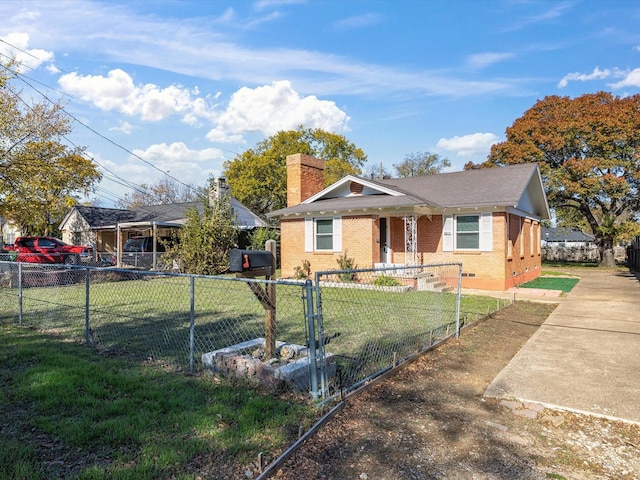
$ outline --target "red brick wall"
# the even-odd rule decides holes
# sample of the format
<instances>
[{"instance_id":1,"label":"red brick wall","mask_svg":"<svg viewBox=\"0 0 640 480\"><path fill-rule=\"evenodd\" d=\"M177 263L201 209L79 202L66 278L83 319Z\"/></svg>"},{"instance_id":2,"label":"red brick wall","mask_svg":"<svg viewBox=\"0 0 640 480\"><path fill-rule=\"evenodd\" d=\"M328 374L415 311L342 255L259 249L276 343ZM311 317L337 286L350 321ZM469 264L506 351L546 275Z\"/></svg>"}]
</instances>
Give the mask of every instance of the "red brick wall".
<instances>
[{"instance_id":1,"label":"red brick wall","mask_svg":"<svg viewBox=\"0 0 640 480\"><path fill-rule=\"evenodd\" d=\"M507 213L493 213L493 248L491 252L462 251L444 252L442 248L442 215L435 215L430 219L425 216L419 218L417 227L418 233L418 263L462 263L463 276L462 283L464 288L503 290L538 277L540 273L539 222L509 214L509 234L507 238ZM304 219L285 220L281 221L282 255L282 277L294 277L295 266L301 266L304 259L311 263L312 272L339 269L337 261L342 252L304 252ZM358 268L369 268L379 261L379 220L369 216L363 217L351 216L342 218L342 246L348 257L353 258ZM388 222L391 234L392 263L405 264L404 223L402 218L390 218ZM513 242L512 255L507 259L508 242ZM520 255L521 244L524 254ZM533 227L533 237L529 232ZM519 225L522 221L522 233Z\"/></svg>"},{"instance_id":2,"label":"red brick wall","mask_svg":"<svg viewBox=\"0 0 640 480\"><path fill-rule=\"evenodd\" d=\"M287 206L289 207L297 205L320 191L324 188L324 161L304 154L296 154L287 156Z\"/></svg>"}]
</instances>

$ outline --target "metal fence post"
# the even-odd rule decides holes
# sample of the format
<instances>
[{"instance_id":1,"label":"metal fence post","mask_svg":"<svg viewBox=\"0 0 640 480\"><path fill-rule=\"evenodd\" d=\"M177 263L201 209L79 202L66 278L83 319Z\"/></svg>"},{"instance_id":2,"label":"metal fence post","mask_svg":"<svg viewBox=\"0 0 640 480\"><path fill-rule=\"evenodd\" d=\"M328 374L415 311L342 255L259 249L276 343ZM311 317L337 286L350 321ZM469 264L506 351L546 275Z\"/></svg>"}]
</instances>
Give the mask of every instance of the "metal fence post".
<instances>
[{"instance_id":1,"label":"metal fence post","mask_svg":"<svg viewBox=\"0 0 640 480\"><path fill-rule=\"evenodd\" d=\"M189 373L192 374L194 373L195 340L195 277L192 275L190 278L190 318L189 341Z\"/></svg>"},{"instance_id":2,"label":"metal fence post","mask_svg":"<svg viewBox=\"0 0 640 480\"><path fill-rule=\"evenodd\" d=\"M304 293L303 297L306 302L305 306L307 321L309 339L309 343L310 383L310 393L313 399L317 401L319 394L318 389L316 337L315 336L315 321L313 297L313 285L311 280L307 279L303 287Z\"/></svg>"},{"instance_id":3,"label":"metal fence post","mask_svg":"<svg viewBox=\"0 0 640 480\"><path fill-rule=\"evenodd\" d=\"M22 325L23 321L23 301L22 272L22 263L18 262L18 297L19 321L19 325Z\"/></svg>"},{"instance_id":4,"label":"metal fence post","mask_svg":"<svg viewBox=\"0 0 640 480\"><path fill-rule=\"evenodd\" d=\"M456 338L459 338L460 331L461 327L460 322L460 315L461 293L462 269L462 264L458 264L458 279L457 290L456 313Z\"/></svg>"},{"instance_id":5,"label":"metal fence post","mask_svg":"<svg viewBox=\"0 0 640 480\"><path fill-rule=\"evenodd\" d=\"M88 268L85 268L85 343L88 345L90 341L90 272Z\"/></svg>"}]
</instances>

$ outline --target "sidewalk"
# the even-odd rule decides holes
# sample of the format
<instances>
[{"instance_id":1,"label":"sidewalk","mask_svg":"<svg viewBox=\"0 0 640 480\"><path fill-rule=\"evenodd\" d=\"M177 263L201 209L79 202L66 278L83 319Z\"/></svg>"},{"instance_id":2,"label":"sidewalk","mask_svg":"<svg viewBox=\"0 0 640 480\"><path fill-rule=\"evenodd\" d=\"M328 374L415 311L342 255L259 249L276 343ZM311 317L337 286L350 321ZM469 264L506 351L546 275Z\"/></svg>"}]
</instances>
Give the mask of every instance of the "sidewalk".
<instances>
[{"instance_id":1,"label":"sidewalk","mask_svg":"<svg viewBox=\"0 0 640 480\"><path fill-rule=\"evenodd\" d=\"M541 404L547 407L640 423L640 280L628 271L599 271L585 270L580 272L581 280L566 297L557 298L559 305L538 330L487 388L484 396L513 399Z\"/></svg>"}]
</instances>

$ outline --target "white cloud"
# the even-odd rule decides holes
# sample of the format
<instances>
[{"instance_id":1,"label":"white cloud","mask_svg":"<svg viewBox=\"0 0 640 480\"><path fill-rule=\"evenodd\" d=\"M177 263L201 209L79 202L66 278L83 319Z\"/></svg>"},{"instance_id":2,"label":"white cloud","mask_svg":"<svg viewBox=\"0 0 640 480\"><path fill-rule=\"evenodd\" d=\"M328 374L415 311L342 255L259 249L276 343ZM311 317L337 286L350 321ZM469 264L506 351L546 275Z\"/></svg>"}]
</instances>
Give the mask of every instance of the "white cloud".
<instances>
[{"instance_id":1,"label":"white cloud","mask_svg":"<svg viewBox=\"0 0 640 480\"><path fill-rule=\"evenodd\" d=\"M456 152L457 156L466 157L482 154L488 154L492 145L499 142L499 138L494 133L476 133L462 136L455 136L451 138L441 138L437 143L437 147L442 149Z\"/></svg>"},{"instance_id":2,"label":"white cloud","mask_svg":"<svg viewBox=\"0 0 640 480\"><path fill-rule=\"evenodd\" d=\"M294 129L301 125L308 128L318 128L332 132L343 132L348 130L347 124L350 119L345 112L338 108L333 101L321 100L312 95L304 97L298 94L292 87L290 81L279 81L272 84L251 89L244 87L234 93L225 112L217 118L217 126L207 134L207 139L214 141L237 141L243 133L252 132L260 132L267 136L271 136L279 131Z\"/></svg>"},{"instance_id":3,"label":"white cloud","mask_svg":"<svg viewBox=\"0 0 640 480\"><path fill-rule=\"evenodd\" d=\"M183 121L190 124L196 123L198 118L213 116L213 108L208 105L205 99L192 96L198 93L197 89L191 91L180 86L172 85L163 89L153 84L134 85L132 77L121 69L115 69L110 71L106 77L98 75L80 75L74 72L62 76L58 81L59 85L68 93L78 96L81 100L91 103L102 110L109 111L114 110L132 116L138 116L147 121L158 121L175 114L183 114Z\"/></svg>"},{"instance_id":4,"label":"white cloud","mask_svg":"<svg viewBox=\"0 0 640 480\"><path fill-rule=\"evenodd\" d=\"M503 52L505 53L491 52L486 52L484 53L476 54L469 57L468 61L469 65L475 68L483 68L491 65L497 63L507 60L514 57L514 53Z\"/></svg>"},{"instance_id":5,"label":"white cloud","mask_svg":"<svg viewBox=\"0 0 640 480\"><path fill-rule=\"evenodd\" d=\"M563 88L567 86L569 81L584 81L604 79L609 77L612 75L612 71L608 69L601 70L596 66L592 72L588 74L579 73L579 72L570 73L564 76L558 84L558 88Z\"/></svg>"},{"instance_id":6,"label":"white cloud","mask_svg":"<svg viewBox=\"0 0 640 480\"><path fill-rule=\"evenodd\" d=\"M249 22L259 22L261 18L241 18L230 8L214 18L192 16L186 24L184 19L137 15L122 2L83 2L82 23L67 12L77 10L76 2L69 0L58 0L54 2L28 2L23 11L38 12L37 19L27 21L20 13L20 9L7 7L0 0L0 15L7 31L28 31L33 40L56 51L86 55L98 62L121 65L130 64L217 81L231 81L238 85L267 85L275 79L289 79L301 92L324 96L341 95L389 95L395 92L407 92L439 96L462 96L516 92L522 92L522 87L518 83L507 79L469 79L450 74L440 69L407 69L384 64L368 63L352 57L333 53L285 46L272 46L268 41L249 46L238 42L237 36L228 34L227 29L244 29ZM253 4L257 10L263 10L268 16L271 8L299 2L267 0ZM377 21L375 16L357 20Z\"/></svg>"},{"instance_id":7,"label":"white cloud","mask_svg":"<svg viewBox=\"0 0 640 480\"><path fill-rule=\"evenodd\" d=\"M266 9L266 8L284 6L284 5L299 4L304 3L304 0L257 0L253 6L254 10L258 11Z\"/></svg>"},{"instance_id":8,"label":"white cloud","mask_svg":"<svg viewBox=\"0 0 640 480\"><path fill-rule=\"evenodd\" d=\"M134 128L130 123L126 121L122 121L117 127L113 127L108 130L113 131L118 131L123 133L127 135L131 134Z\"/></svg>"},{"instance_id":9,"label":"white cloud","mask_svg":"<svg viewBox=\"0 0 640 480\"><path fill-rule=\"evenodd\" d=\"M347 29L360 28L372 26L378 24L383 21L384 17L382 14L376 13L367 13L362 15L349 17L338 21L334 24L334 27L339 30Z\"/></svg>"},{"instance_id":10,"label":"white cloud","mask_svg":"<svg viewBox=\"0 0 640 480\"><path fill-rule=\"evenodd\" d=\"M5 36L0 36L0 55L3 59L12 58L16 60L20 65L19 69L22 73L24 70L37 68L43 64L52 62L54 58L54 53L40 49L29 49L30 36L26 33L11 33Z\"/></svg>"},{"instance_id":11,"label":"white cloud","mask_svg":"<svg viewBox=\"0 0 640 480\"><path fill-rule=\"evenodd\" d=\"M640 67L633 70L624 73L624 77L621 81L614 83L608 85L612 88L615 89L627 87L636 87L640 88Z\"/></svg>"},{"instance_id":12,"label":"white cloud","mask_svg":"<svg viewBox=\"0 0 640 480\"><path fill-rule=\"evenodd\" d=\"M208 172L220 171L224 159L223 152L217 148L208 148L196 150L188 148L183 142L176 142L169 144L163 143L151 145L145 149L135 149L131 152L136 156L131 157L124 168L134 178L126 177L137 183L149 183L149 179L162 174L144 163L140 158L152 164L160 170L167 172L185 181L201 184L207 178Z\"/></svg>"}]
</instances>

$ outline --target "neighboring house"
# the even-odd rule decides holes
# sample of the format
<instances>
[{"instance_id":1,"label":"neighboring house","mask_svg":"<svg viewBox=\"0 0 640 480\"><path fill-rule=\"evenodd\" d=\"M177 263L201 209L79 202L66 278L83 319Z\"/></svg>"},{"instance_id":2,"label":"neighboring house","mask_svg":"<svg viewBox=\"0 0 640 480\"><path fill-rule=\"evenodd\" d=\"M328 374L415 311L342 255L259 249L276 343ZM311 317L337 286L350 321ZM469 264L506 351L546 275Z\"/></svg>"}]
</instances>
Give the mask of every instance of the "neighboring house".
<instances>
[{"instance_id":1,"label":"neighboring house","mask_svg":"<svg viewBox=\"0 0 640 480\"><path fill-rule=\"evenodd\" d=\"M593 235L585 233L580 230L564 227L554 227L556 228L542 227L542 247L595 247L595 238Z\"/></svg>"},{"instance_id":2,"label":"neighboring house","mask_svg":"<svg viewBox=\"0 0 640 480\"><path fill-rule=\"evenodd\" d=\"M599 262L600 258L599 251L596 244L594 235L588 234L576 229L564 227L559 227L551 228L543 227L542 232L542 249L543 261L554 262ZM616 253L617 260L620 255L620 248Z\"/></svg>"},{"instance_id":3,"label":"neighboring house","mask_svg":"<svg viewBox=\"0 0 640 480\"><path fill-rule=\"evenodd\" d=\"M99 253L116 255L120 264L122 248L125 242L130 238L138 236L151 236L158 238L170 236L172 232L182 227L186 220L186 213L189 208L196 208L201 214L203 210L203 201L194 202L143 206L133 209L119 209L84 206L77 206L73 207L58 227L62 233L62 240L71 244L79 244L91 246ZM231 206L236 218L236 223L240 229L245 231L260 227L266 226L266 223L237 200L231 197Z\"/></svg>"},{"instance_id":4,"label":"neighboring house","mask_svg":"<svg viewBox=\"0 0 640 480\"><path fill-rule=\"evenodd\" d=\"M14 243L16 238L22 236L23 232L12 221L5 219L7 218L0 217L1 234L1 238L0 245L10 244Z\"/></svg>"},{"instance_id":5,"label":"neighboring house","mask_svg":"<svg viewBox=\"0 0 640 480\"><path fill-rule=\"evenodd\" d=\"M324 189L324 161L302 154L287 157L287 207L269 214L280 219L282 277L291 277L304 260L309 261L312 272L338 269L337 258L346 253L361 268L384 266L457 262L462 263L462 287L498 290L503 290L538 277L541 270L541 220L549 218L549 209L537 164L524 164L408 178L372 180L349 175Z\"/></svg>"}]
</instances>

